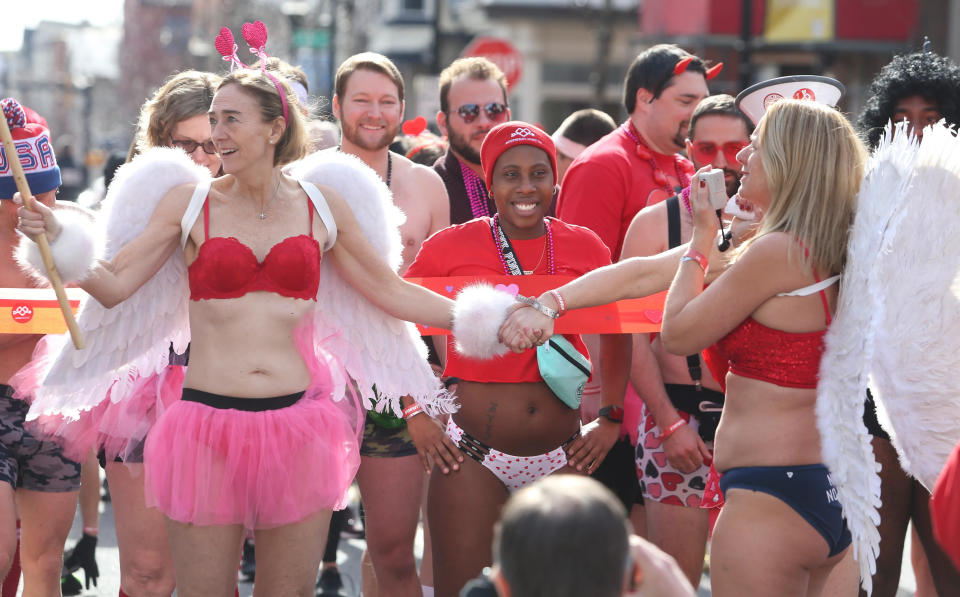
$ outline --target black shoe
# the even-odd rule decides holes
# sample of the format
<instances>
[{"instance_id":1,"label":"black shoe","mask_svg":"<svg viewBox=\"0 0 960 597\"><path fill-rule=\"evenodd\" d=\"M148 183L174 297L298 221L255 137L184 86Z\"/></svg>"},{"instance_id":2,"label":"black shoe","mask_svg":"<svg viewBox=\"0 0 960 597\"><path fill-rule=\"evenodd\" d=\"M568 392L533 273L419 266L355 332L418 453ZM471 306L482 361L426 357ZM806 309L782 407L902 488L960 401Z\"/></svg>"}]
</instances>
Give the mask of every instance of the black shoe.
<instances>
[{"instance_id":1,"label":"black shoe","mask_svg":"<svg viewBox=\"0 0 960 597\"><path fill-rule=\"evenodd\" d=\"M249 540L245 540L243 546L242 559L240 567L241 574L246 581L253 581L255 577L255 570L256 566L255 559L255 553L254 544Z\"/></svg>"},{"instance_id":2,"label":"black shoe","mask_svg":"<svg viewBox=\"0 0 960 597\"><path fill-rule=\"evenodd\" d=\"M61 577L61 592L63 596L76 596L81 594L83 589L82 583L72 574L69 574Z\"/></svg>"},{"instance_id":3,"label":"black shoe","mask_svg":"<svg viewBox=\"0 0 960 597\"><path fill-rule=\"evenodd\" d=\"M323 569L320 575L316 585L315 597L349 597L343 590L343 583L338 569L334 567Z\"/></svg>"}]
</instances>

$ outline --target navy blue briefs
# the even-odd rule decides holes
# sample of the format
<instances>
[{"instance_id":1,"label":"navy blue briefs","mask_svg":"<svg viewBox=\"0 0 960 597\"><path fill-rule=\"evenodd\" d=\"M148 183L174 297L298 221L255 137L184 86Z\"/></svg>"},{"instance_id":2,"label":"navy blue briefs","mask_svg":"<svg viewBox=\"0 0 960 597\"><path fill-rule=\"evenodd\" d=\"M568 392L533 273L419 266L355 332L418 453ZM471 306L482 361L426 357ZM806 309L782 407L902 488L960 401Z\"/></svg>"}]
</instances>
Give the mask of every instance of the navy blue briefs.
<instances>
[{"instance_id":1,"label":"navy blue briefs","mask_svg":"<svg viewBox=\"0 0 960 597\"><path fill-rule=\"evenodd\" d=\"M830 557L840 553L851 543L851 535L842 514L842 508L837 496L837 491L825 466L821 464L812 465L731 468L722 474L719 484L724 497L730 488L746 489L765 493L778 498L791 507L822 535L828 544Z\"/></svg>"}]
</instances>

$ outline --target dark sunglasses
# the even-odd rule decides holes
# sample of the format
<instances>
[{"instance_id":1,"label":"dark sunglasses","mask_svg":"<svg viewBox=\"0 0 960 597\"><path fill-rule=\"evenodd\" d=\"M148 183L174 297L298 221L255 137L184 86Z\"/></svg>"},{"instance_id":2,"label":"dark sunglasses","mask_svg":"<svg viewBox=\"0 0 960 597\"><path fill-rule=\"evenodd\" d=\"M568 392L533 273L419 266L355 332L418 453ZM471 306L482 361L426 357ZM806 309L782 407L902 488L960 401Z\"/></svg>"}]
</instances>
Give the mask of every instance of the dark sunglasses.
<instances>
[{"instance_id":1,"label":"dark sunglasses","mask_svg":"<svg viewBox=\"0 0 960 597\"><path fill-rule=\"evenodd\" d=\"M208 140L200 143L190 139L174 139L171 135L170 141L171 146L182 148L187 154L192 154L198 146L201 147L204 153L213 155L217 153L216 148L212 140Z\"/></svg>"},{"instance_id":2,"label":"dark sunglasses","mask_svg":"<svg viewBox=\"0 0 960 597\"><path fill-rule=\"evenodd\" d=\"M493 122L500 122L505 120L507 115L507 105L499 102L491 102L481 106L474 103L462 105L456 112L467 124L471 123L479 117L481 107L485 113L488 119Z\"/></svg>"},{"instance_id":3,"label":"dark sunglasses","mask_svg":"<svg viewBox=\"0 0 960 597\"><path fill-rule=\"evenodd\" d=\"M711 164L717 156L718 152L722 150L727 163L732 165L737 163L737 154L750 143L746 142L732 141L725 143L719 147L715 143L709 142L698 142L693 144L693 157L697 163L704 165Z\"/></svg>"}]
</instances>

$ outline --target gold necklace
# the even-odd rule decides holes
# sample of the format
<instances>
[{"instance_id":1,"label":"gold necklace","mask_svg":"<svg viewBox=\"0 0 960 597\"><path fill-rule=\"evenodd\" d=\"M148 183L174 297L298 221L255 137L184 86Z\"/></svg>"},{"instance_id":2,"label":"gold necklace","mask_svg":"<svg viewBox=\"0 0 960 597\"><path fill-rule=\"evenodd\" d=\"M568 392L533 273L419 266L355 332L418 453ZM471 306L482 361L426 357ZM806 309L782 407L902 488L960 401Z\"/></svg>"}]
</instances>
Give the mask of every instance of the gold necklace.
<instances>
[{"instance_id":1,"label":"gold necklace","mask_svg":"<svg viewBox=\"0 0 960 597\"><path fill-rule=\"evenodd\" d=\"M523 270L523 275L532 275L539 267L542 262L544 255L546 251L547 244L547 240L545 236L544 245L537 263L532 270Z\"/></svg>"}]
</instances>

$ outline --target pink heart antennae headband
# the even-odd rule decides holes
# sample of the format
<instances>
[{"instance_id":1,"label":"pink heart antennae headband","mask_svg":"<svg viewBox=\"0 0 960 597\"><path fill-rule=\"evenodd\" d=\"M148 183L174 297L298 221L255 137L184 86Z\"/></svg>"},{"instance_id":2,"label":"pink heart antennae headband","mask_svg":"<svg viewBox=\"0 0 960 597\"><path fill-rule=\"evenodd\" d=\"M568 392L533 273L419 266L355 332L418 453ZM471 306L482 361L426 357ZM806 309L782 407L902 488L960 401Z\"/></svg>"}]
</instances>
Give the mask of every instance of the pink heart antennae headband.
<instances>
[{"instance_id":1,"label":"pink heart antennae headband","mask_svg":"<svg viewBox=\"0 0 960 597\"><path fill-rule=\"evenodd\" d=\"M280 96L285 124L289 124L289 109L286 94L280 82L270 73L266 71L266 62L269 57L264 50L267 39L267 29L263 21L256 21L252 23L244 23L240 31L250 47L250 51L257 56L260 61L261 73L268 77L274 84ZM235 67L246 69L251 69L241 61L236 53L238 48L230 28L222 27L214 43L216 49L222 55L224 60L230 62L230 72L233 72Z\"/></svg>"}]
</instances>

